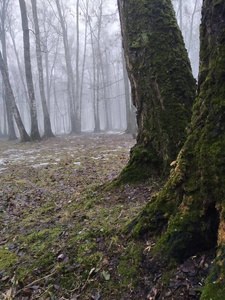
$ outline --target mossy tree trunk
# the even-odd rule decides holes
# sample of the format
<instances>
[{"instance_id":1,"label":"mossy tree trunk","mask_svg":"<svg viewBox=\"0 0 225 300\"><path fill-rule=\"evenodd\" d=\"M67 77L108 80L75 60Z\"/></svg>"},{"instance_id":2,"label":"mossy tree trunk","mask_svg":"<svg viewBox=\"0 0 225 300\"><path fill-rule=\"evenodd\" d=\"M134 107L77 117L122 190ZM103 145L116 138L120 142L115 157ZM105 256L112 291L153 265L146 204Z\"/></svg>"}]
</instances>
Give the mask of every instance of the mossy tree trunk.
<instances>
[{"instance_id":1,"label":"mossy tree trunk","mask_svg":"<svg viewBox=\"0 0 225 300\"><path fill-rule=\"evenodd\" d=\"M202 294L201 299L210 300L224 299L225 291L225 156L224 152L225 146L225 2L216 0L204 0L202 12L201 37L200 68L198 95L193 108L193 113L189 135L177 159L168 181L162 190L154 196L134 222L128 226L127 231L133 231L134 236L140 236L146 233L159 236L155 248L156 253L180 261L199 252L214 248L217 249L217 256L213 264L212 270Z\"/></svg>"},{"instance_id":2,"label":"mossy tree trunk","mask_svg":"<svg viewBox=\"0 0 225 300\"><path fill-rule=\"evenodd\" d=\"M191 118L191 110L196 91L196 84L192 74L190 64L181 33L177 24L173 8L170 0L118 0L123 40L123 44L125 55L127 68L132 90L132 100L137 109L137 115L138 131L137 143L134 147L131 152L130 162L122 173L120 179L124 181L135 180L139 180L152 175L167 174L169 165L176 157L179 151L183 145L187 136L185 129Z\"/></svg>"}]
</instances>

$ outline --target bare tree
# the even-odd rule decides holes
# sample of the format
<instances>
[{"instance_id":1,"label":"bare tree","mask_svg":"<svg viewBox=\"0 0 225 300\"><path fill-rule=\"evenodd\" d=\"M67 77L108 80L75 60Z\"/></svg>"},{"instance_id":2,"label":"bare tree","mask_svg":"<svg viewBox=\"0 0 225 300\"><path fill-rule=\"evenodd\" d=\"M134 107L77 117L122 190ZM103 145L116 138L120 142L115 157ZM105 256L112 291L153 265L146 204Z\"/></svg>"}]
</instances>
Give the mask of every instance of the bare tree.
<instances>
[{"instance_id":1,"label":"bare tree","mask_svg":"<svg viewBox=\"0 0 225 300\"><path fill-rule=\"evenodd\" d=\"M44 137L48 138L50 137L54 137L54 135L52 132L50 118L48 110L45 92L44 85L43 65L42 61L41 42L39 24L37 10L37 5L36 0L31 0L33 16L35 30L36 44L36 53L38 70L39 78L39 86L41 99L42 103L42 107L44 119Z\"/></svg>"},{"instance_id":2,"label":"bare tree","mask_svg":"<svg viewBox=\"0 0 225 300\"><path fill-rule=\"evenodd\" d=\"M81 129L80 122L79 113L80 112L75 109L75 101L78 99L75 99L75 94L74 85L75 87L74 80L74 75L72 66L72 62L69 45L68 38L68 34L66 26L66 23L59 0L55 0L58 12L61 28L62 30L63 40L65 55L67 74L68 96L69 94L70 111L71 131L71 133L80 133ZM76 105L77 109L78 105Z\"/></svg>"},{"instance_id":3,"label":"bare tree","mask_svg":"<svg viewBox=\"0 0 225 300\"><path fill-rule=\"evenodd\" d=\"M2 2L0 5L0 38L2 46L2 52L3 58L5 62L5 67L8 73L7 53L6 40L6 24L7 12L9 4L9 0L2 0ZM13 119L12 107L10 102L10 98L8 94L8 93L7 89L4 94L4 98L6 107L8 126L8 134L9 140L13 140L17 139L15 132L14 124Z\"/></svg>"},{"instance_id":4,"label":"bare tree","mask_svg":"<svg viewBox=\"0 0 225 300\"><path fill-rule=\"evenodd\" d=\"M22 23L23 34L24 52L24 58L26 77L27 86L30 103L31 125L31 139L34 140L39 140L41 139L38 127L37 115L36 104L32 74L31 62L30 51L30 39L29 34L28 19L27 14L26 5L24 0L19 0L20 8Z\"/></svg>"},{"instance_id":5,"label":"bare tree","mask_svg":"<svg viewBox=\"0 0 225 300\"><path fill-rule=\"evenodd\" d=\"M89 10L89 0L86 0L84 7L82 5L81 9L83 12L85 20L85 24L84 39L84 46L83 55L82 66L80 82L80 93L79 97L80 107L80 118L81 120L82 110L83 91L84 83L84 78L86 61L87 53L87 46L88 28Z\"/></svg>"},{"instance_id":6,"label":"bare tree","mask_svg":"<svg viewBox=\"0 0 225 300\"><path fill-rule=\"evenodd\" d=\"M197 9L197 6L198 0L195 0L195 3L193 12L191 17L191 21L190 32L188 46L188 53L190 52L192 44L193 35L194 19Z\"/></svg>"},{"instance_id":7,"label":"bare tree","mask_svg":"<svg viewBox=\"0 0 225 300\"><path fill-rule=\"evenodd\" d=\"M0 52L0 69L3 79L3 80L7 93L8 94L11 106L19 131L22 143L30 140L30 138L26 131L19 113L19 111L16 105L15 99L11 86L9 79L7 68L5 66L1 51Z\"/></svg>"},{"instance_id":8,"label":"bare tree","mask_svg":"<svg viewBox=\"0 0 225 300\"><path fill-rule=\"evenodd\" d=\"M80 57L79 53L80 49L80 40L79 33L80 35L79 28L79 0L77 0L76 7L76 39L77 37L76 46L76 81L75 100L75 110L76 118L78 118L76 121L76 129L78 133L81 131L81 126L80 103L80 78L79 61Z\"/></svg>"}]
</instances>

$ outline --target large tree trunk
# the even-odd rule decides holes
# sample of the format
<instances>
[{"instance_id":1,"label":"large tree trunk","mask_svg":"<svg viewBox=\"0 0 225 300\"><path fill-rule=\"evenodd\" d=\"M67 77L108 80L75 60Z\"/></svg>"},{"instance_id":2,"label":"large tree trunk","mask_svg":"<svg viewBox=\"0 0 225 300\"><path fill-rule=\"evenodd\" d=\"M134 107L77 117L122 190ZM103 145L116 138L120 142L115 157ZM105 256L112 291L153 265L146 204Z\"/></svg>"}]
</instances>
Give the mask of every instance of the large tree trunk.
<instances>
[{"instance_id":1,"label":"large tree trunk","mask_svg":"<svg viewBox=\"0 0 225 300\"><path fill-rule=\"evenodd\" d=\"M168 174L168 168L170 163L174 160L185 141L186 137L186 127L190 120L191 116L191 110L196 90L195 80L192 75L191 68L187 53L180 30L177 24L173 8L170 0L153 0L149 1L141 0L137 1L133 0L118 0L126 64L131 85L132 93L132 100L137 109L137 121L139 130L137 139L137 143L131 152L130 162L121 174L120 178L123 182L133 180L141 180L153 175L157 175Z\"/></svg>"},{"instance_id":2,"label":"large tree trunk","mask_svg":"<svg viewBox=\"0 0 225 300\"><path fill-rule=\"evenodd\" d=\"M0 50L0 69L5 87L6 90L8 95L10 104L11 104L11 108L14 114L15 119L17 124L21 139L22 142L25 142L30 140L30 138L26 131L21 118L17 107L16 104L12 89L10 83L8 73L7 67L6 69L1 52Z\"/></svg>"},{"instance_id":3,"label":"large tree trunk","mask_svg":"<svg viewBox=\"0 0 225 300\"><path fill-rule=\"evenodd\" d=\"M200 70L198 96L194 105L190 132L186 142L179 154L168 181L162 190L154 196L134 222L127 227L128 231L133 230L134 235L138 236L148 233L153 235L161 233L156 243L155 252L169 258L173 258L180 261L201 251L212 249L217 249L217 256L213 263L212 270L202 294L201 299L207 300L211 299L215 300L224 299L225 291L225 193L225 157L224 153L225 145L225 83L225 1L205 0L203 6L201 32Z\"/></svg>"},{"instance_id":4,"label":"large tree trunk","mask_svg":"<svg viewBox=\"0 0 225 300\"><path fill-rule=\"evenodd\" d=\"M31 61L30 52L30 44L29 31L27 14L26 5L24 0L19 0L21 14L22 24L23 33L24 53L24 58L26 77L27 86L29 97L30 102L31 124L31 135L30 135L32 140L39 140L41 139L38 128L37 113L36 107L36 103L34 89L32 75Z\"/></svg>"},{"instance_id":5,"label":"large tree trunk","mask_svg":"<svg viewBox=\"0 0 225 300\"><path fill-rule=\"evenodd\" d=\"M39 86L43 112L44 120L44 137L47 138L54 137L54 135L51 128L50 116L49 115L47 104L45 93L44 84L43 65L42 61L41 42L39 25L38 18L37 9L37 5L36 0L31 0L32 8L34 23L35 30L36 44L36 52L37 62L39 77Z\"/></svg>"}]
</instances>

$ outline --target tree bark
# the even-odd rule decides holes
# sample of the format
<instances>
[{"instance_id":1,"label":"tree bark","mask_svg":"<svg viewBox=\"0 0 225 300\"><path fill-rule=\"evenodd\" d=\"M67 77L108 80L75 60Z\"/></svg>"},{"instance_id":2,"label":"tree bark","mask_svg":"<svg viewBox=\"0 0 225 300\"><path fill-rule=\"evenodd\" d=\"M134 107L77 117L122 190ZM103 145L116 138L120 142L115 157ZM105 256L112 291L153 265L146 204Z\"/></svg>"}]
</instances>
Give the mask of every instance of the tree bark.
<instances>
[{"instance_id":1,"label":"tree bark","mask_svg":"<svg viewBox=\"0 0 225 300\"><path fill-rule=\"evenodd\" d=\"M6 38L5 25L7 14L7 12L9 1L3 0L2 5L1 3L1 8L0 12L1 18L0 23L1 21L0 28L0 38L2 46L2 53L5 64L5 68L6 68L8 72L7 54L6 45ZM10 102L10 98L8 94L8 91L6 90L4 95L4 99L6 107L7 118L8 128L8 136L9 140L15 140L17 139L15 131L13 117L12 106Z\"/></svg>"},{"instance_id":2,"label":"tree bark","mask_svg":"<svg viewBox=\"0 0 225 300\"><path fill-rule=\"evenodd\" d=\"M107 66L111 65L109 64L108 55L107 51L105 51L105 62L106 66L105 75L106 80L105 81L106 86L105 89L105 94L109 96L107 97L105 97L105 106L106 124L106 129L107 131L112 130L112 123L111 108L110 97L109 99L111 92L111 85L109 84L110 82L110 68ZM106 44L105 47L106 49Z\"/></svg>"},{"instance_id":3,"label":"tree bark","mask_svg":"<svg viewBox=\"0 0 225 300\"><path fill-rule=\"evenodd\" d=\"M26 77L27 86L30 103L31 125L31 133L30 135L32 140L39 140L41 139L38 128L37 113L36 107L36 103L34 89L32 75L31 59L30 54L30 44L29 31L27 14L26 5L24 0L19 0L21 14L22 24L23 33L24 53L24 58Z\"/></svg>"},{"instance_id":4,"label":"tree bark","mask_svg":"<svg viewBox=\"0 0 225 300\"><path fill-rule=\"evenodd\" d=\"M191 67L180 30L177 24L173 8L170 0L153 0L149 1L141 0L137 1L133 0L118 0L126 64L131 85L132 95L132 100L137 109L137 118L138 130L137 143L131 151L131 155L129 163L123 171L118 179L123 182L130 181L138 181L151 176L162 176L168 174L169 164L174 160L185 141L187 135L186 131L186 127L190 121L192 106L196 91L196 85L191 71Z\"/></svg>"},{"instance_id":5,"label":"tree bark","mask_svg":"<svg viewBox=\"0 0 225 300\"><path fill-rule=\"evenodd\" d=\"M76 124L76 128L79 133L81 132L81 113L80 108L81 110L80 95L80 75L79 71L80 49L80 44L79 19L79 0L77 0L76 7L76 39L77 37L76 46L77 46L76 53L76 81L75 100L75 106Z\"/></svg>"},{"instance_id":6,"label":"tree bark","mask_svg":"<svg viewBox=\"0 0 225 300\"><path fill-rule=\"evenodd\" d=\"M132 128L131 109L130 96L130 92L129 81L126 69L124 56L122 53L122 65L123 69L124 87L125 93L126 111L126 122L127 124L126 133L134 133L132 132Z\"/></svg>"},{"instance_id":7,"label":"tree bark","mask_svg":"<svg viewBox=\"0 0 225 300\"><path fill-rule=\"evenodd\" d=\"M6 90L9 97L10 102L12 111L13 111L15 119L17 124L21 139L21 142L26 142L30 140L30 138L26 131L21 118L17 107L16 104L12 89L10 83L7 69L5 66L1 52L0 50L0 69L3 79L5 87Z\"/></svg>"},{"instance_id":8,"label":"tree bark","mask_svg":"<svg viewBox=\"0 0 225 300\"><path fill-rule=\"evenodd\" d=\"M96 60L96 56L94 46L94 39L93 35L94 35L90 20L89 21L90 32L91 42L92 55L93 69L93 104L94 122L94 132L99 132L100 130L100 126L99 117L97 113L98 113L97 108L97 102L98 100L96 94L97 89L96 88L96 68L97 70L96 64L97 66Z\"/></svg>"},{"instance_id":9,"label":"tree bark","mask_svg":"<svg viewBox=\"0 0 225 300\"><path fill-rule=\"evenodd\" d=\"M102 27L102 2L101 0L99 7L99 13L97 17L97 34L96 41L97 45L96 58L96 88L96 118L94 132L99 132L101 131L100 120L100 81L101 61L101 56L100 39Z\"/></svg>"},{"instance_id":10,"label":"tree bark","mask_svg":"<svg viewBox=\"0 0 225 300\"><path fill-rule=\"evenodd\" d=\"M203 4L201 31L200 70L198 90L198 95L194 104L190 132L186 142L182 148L173 167L169 180L161 191L153 197L138 217L127 227L128 231L133 230L134 236L140 236L144 234L149 234L158 236L154 250L156 254L168 259L172 258L181 262L186 258L206 250L213 249L217 251L217 256L213 263L212 270L207 280L201 296L201 300L216 299L223 299L225 294L225 199L224 195L225 185L225 158L224 154L225 142L224 132L225 128L225 42L225 1L205 0Z\"/></svg>"},{"instance_id":11,"label":"tree bark","mask_svg":"<svg viewBox=\"0 0 225 300\"><path fill-rule=\"evenodd\" d=\"M83 56L82 67L80 83L80 93L79 97L80 107L80 120L82 121L81 117L83 108L83 98L84 80L85 70L87 54L87 47L88 29L89 9L89 1L86 1L86 6L84 10L83 11L85 18L85 22L84 39L84 45Z\"/></svg>"},{"instance_id":12,"label":"tree bark","mask_svg":"<svg viewBox=\"0 0 225 300\"><path fill-rule=\"evenodd\" d=\"M80 118L79 111L76 110L78 105L74 103L78 99L75 99L75 94L74 85L75 87L74 80L74 75L72 66L71 57L68 40L68 35L67 30L65 24L65 20L63 16L62 11L59 0L55 0L59 16L61 26L62 30L63 39L65 55L66 66L67 72L67 76L68 94L70 106L70 113L71 129L71 133L75 133L79 134L81 130L80 122Z\"/></svg>"},{"instance_id":13,"label":"tree bark","mask_svg":"<svg viewBox=\"0 0 225 300\"><path fill-rule=\"evenodd\" d=\"M36 0L31 0L33 16L35 30L36 44L36 53L38 70L39 80L39 86L43 112L44 120L44 137L47 138L54 137L54 135L51 128L50 116L48 111L46 98L44 86L44 79L43 66L41 49L41 45L40 32L38 18L37 9L37 5Z\"/></svg>"},{"instance_id":14,"label":"tree bark","mask_svg":"<svg viewBox=\"0 0 225 300\"><path fill-rule=\"evenodd\" d=\"M26 100L27 105L30 107L29 99L26 86L24 75L22 67L20 60L19 54L16 46L16 42L15 37L10 25L10 35L12 42L12 46L16 57L17 65L19 71L21 82L23 87L24 93Z\"/></svg>"}]
</instances>

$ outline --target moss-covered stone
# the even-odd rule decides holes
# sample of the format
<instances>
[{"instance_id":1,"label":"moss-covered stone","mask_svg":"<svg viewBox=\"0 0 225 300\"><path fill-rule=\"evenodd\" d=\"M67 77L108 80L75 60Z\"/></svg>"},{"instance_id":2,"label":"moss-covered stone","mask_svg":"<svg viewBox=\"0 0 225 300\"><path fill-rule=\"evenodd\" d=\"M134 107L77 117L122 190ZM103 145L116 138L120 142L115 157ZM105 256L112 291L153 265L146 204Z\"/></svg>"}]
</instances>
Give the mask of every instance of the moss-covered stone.
<instances>
[{"instance_id":1,"label":"moss-covered stone","mask_svg":"<svg viewBox=\"0 0 225 300\"><path fill-rule=\"evenodd\" d=\"M126 182L142 180L152 175L168 174L168 165L175 159L187 136L186 127L190 120L191 116L191 110L195 95L196 89L195 81L192 75L190 64L181 33L177 24L171 1L157 0L153 0L149 1L143 0L136 1L132 0L127 1L119 0L119 5L126 62L132 89L132 100L137 109L137 121L139 130L136 146L132 149L129 163L119 178L120 181Z\"/></svg>"}]
</instances>

